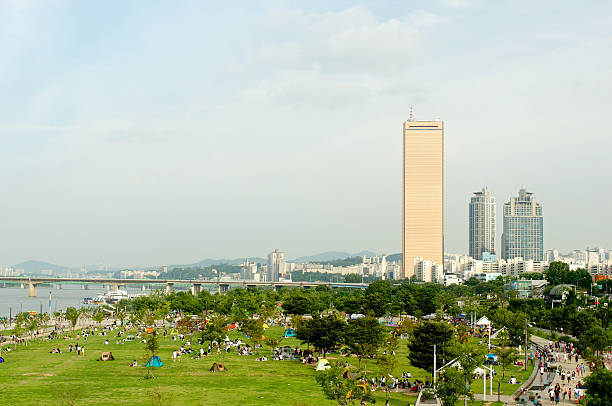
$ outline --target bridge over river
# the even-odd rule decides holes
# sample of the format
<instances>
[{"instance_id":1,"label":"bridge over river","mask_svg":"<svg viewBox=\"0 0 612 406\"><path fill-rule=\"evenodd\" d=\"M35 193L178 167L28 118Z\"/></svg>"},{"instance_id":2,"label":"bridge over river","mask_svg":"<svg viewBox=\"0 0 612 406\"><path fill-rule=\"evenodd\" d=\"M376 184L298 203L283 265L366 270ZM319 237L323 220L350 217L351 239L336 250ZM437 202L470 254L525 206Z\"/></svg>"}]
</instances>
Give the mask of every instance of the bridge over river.
<instances>
[{"instance_id":1,"label":"bridge over river","mask_svg":"<svg viewBox=\"0 0 612 406\"><path fill-rule=\"evenodd\" d=\"M0 277L0 282L19 284L24 286L28 285L28 297L37 297L37 286L41 284L64 284L68 283L81 284L85 286L89 284L101 284L111 286L114 291L118 290L122 287L129 285L158 285L165 286L166 292L171 292L175 285L183 285L190 286L190 291L196 296L201 290L203 285L216 286L219 293L227 292L231 286L244 288L269 287L278 290L284 287L309 288L320 286L328 286L331 288L338 288L345 287L350 288L365 289L370 284L366 283L311 282L294 282L290 281L264 282L245 280L192 280L170 279L130 279L108 278L62 278L40 277Z\"/></svg>"}]
</instances>

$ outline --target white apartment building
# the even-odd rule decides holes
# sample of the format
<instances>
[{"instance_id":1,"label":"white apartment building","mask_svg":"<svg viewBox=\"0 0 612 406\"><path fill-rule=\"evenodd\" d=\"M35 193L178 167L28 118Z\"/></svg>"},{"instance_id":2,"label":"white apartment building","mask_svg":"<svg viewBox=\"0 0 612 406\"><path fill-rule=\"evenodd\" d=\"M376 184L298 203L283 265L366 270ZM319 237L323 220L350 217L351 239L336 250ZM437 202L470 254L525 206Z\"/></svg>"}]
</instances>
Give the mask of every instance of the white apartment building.
<instances>
[{"instance_id":1,"label":"white apartment building","mask_svg":"<svg viewBox=\"0 0 612 406\"><path fill-rule=\"evenodd\" d=\"M499 269L500 273L504 276L517 276L523 273L539 272L543 272L548 269L549 263L545 261L524 260L522 257L515 258L506 260L499 260Z\"/></svg>"},{"instance_id":2,"label":"white apartment building","mask_svg":"<svg viewBox=\"0 0 612 406\"><path fill-rule=\"evenodd\" d=\"M445 273L443 276L443 283L445 286L449 286L455 284L462 284L462 280L459 276L459 275L451 273Z\"/></svg>"},{"instance_id":3,"label":"white apartment building","mask_svg":"<svg viewBox=\"0 0 612 406\"><path fill-rule=\"evenodd\" d=\"M4 267L6 268L0 268L0 276L8 277L9 276L19 276L19 273L12 268L8 267Z\"/></svg>"},{"instance_id":4,"label":"white apartment building","mask_svg":"<svg viewBox=\"0 0 612 406\"><path fill-rule=\"evenodd\" d=\"M247 258L243 264L241 264L241 279L250 281L255 280L258 273L258 268L257 263L253 262L250 262Z\"/></svg>"},{"instance_id":5,"label":"white apartment building","mask_svg":"<svg viewBox=\"0 0 612 406\"><path fill-rule=\"evenodd\" d=\"M418 281L427 282L439 283L444 281L443 276L444 278L443 266L439 265L432 261L426 260L420 257L415 258L414 272L415 276Z\"/></svg>"},{"instance_id":6,"label":"white apartment building","mask_svg":"<svg viewBox=\"0 0 612 406\"><path fill-rule=\"evenodd\" d=\"M268 255L268 263L266 277L266 282L276 282L280 280L280 278L285 278L286 274L286 264L284 258L284 253L279 251L280 250L277 249Z\"/></svg>"},{"instance_id":7,"label":"white apartment building","mask_svg":"<svg viewBox=\"0 0 612 406\"><path fill-rule=\"evenodd\" d=\"M483 272L481 273L474 273L469 277L474 278L475 278L480 282L481 282L485 283L496 279L503 275L499 272Z\"/></svg>"},{"instance_id":8,"label":"white apartment building","mask_svg":"<svg viewBox=\"0 0 612 406\"><path fill-rule=\"evenodd\" d=\"M131 270L121 270L120 273L122 278L145 279L149 277L158 277L161 273L157 271Z\"/></svg>"},{"instance_id":9,"label":"white apartment building","mask_svg":"<svg viewBox=\"0 0 612 406\"><path fill-rule=\"evenodd\" d=\"M367 257L362 257L362 262L354 265L340 267L329 264L304 263L290 264L294 268L291 270L297 270L305 272L336 273L347 275L353 274L365 276L375 276L384 279L401 279L401 265L395 261L389 262L386 259L386 254L381 256Z\"/></svg>"}]
</instances>

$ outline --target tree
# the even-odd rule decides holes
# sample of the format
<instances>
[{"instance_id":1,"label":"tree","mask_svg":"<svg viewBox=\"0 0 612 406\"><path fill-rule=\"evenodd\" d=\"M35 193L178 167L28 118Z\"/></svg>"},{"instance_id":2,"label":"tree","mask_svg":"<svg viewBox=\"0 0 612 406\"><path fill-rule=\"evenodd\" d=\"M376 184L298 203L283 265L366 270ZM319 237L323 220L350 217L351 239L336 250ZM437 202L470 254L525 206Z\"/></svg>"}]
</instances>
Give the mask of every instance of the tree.
<instances>
[{"instance_id":1,"label":"tree","mask_svg":"<svg viewBox=\"0 0 612 406\"><path fill-rule=\"evenodd\" d=\"M398 362L395 352L399 345L398 339L395 335L390 335L385 346L385 350L384 353L379 355L377 359L377 363L379 368L379 373L386 378L385 392L386 400L389 401L389 386L393 382L387 378L393 374L394 370L397 368Z\"/></svg>"},{"instance_id":2,"label":"tree","mask_svg":"<svg viewBox=\"0 0 612 406\"><path fill-rule=\"evenodd\" d=\"M149 352L151 358L152 357L156 355L159 348L159 344L156 333L151 333L146 335L146 340L145 347L148 352Z\"/></svg>"},{"instance_id":3,"label":"tree","mask_svg":"<svg viewBox=\"0 0 612 406\"><path fill-rule=\"evenodd\" d=\"M550 263L548 270L544 274L547 280L550 285L557 285L569 283L569 275L571 271L569 269L569 265L565 263L557 261L554 261Z\"/></svg>"},{"instance_id":4,"label":"tree","mask_svg":"<svg viewBox=\"0 0 612 406\"><path fill-rule=\"evenodd\" d=\"M333 350L341 343L343 336L346 323L335 315L331 315L322 317L316 314L311 319L303 321L296 330L296 337L303 342L314 345L324 356L329 351Z\"/></svg>"},{"instance_id":5,"label":"tree","mask_svg":"<svg viewBox=\"0 0 612 406\"><path fill-rule=\"evenodd\" d=\"M65 317L71 324L73 329L75 328L78 322L78 320L82 312L80 310L73 307L68 307L65 312Z\"/></svg>"},{"instance_id":6,"label":"tree","mask_svg":"<svg viewBox=\"0 0 612 406\"><path fill-rule=\"evenodd\" d=\"M602 351L604 351L610 346L612 341L610 332L606 331L602 327L598 325L594 325L587 331L580 336L580 347L582 348L587 347L592 350L595 356L598 357Z\"/></svg>"},{"instance_id":7,"label":"tree","mask_svg":"<svg viewBox=\"0 0 612 406\"><path fill-rule=\"evenodd\" d=\"M99 309L93 314L92 319L98 324L100 324L105 318L106 317L103 310Z\"/></svg>"},{"instance_id":8,"label":"tree","mask_svg":"<svg viewBox=\"0 0 612 406\"><path fill-rule=\"evenodd\" d=\"M451 347L453 340L453 328L444 322L427 321L414 328L411 339L408 343L409 359L412 365L426 370L433 373L434 345L436 345L437 358L443 361L448 359L451 354Z\"/></svg>"},{"instance_id":9,"label":"tree","mask_svg":"<svg viewBox=\"0 0 612 406\"><path fill-rule=\"evenodd\" d=\"M612 371L609 371L603 368L599 368L585 379L585 385L586 393L584 401L585 406L607 406L612 405Z\"/></svg>"},{"instance_id":10,"label":"tree","mask_svg":"<svg viewBox=\"0 0 612 406\"><path fill-rule=\"evenodd\" d=\"M505 371L507 367L513 364L516 360L518 356L515 349L512 347L498 347L494 349L494 354L498 356L500 364L502 365L502 378L505 378Z\"/></svg>"},{"instance_id":11,"label":"tree","mask_svg":"<svg viewBox=\"0 0 612 406\"><path fill-rule=\"evenodd\" d=\"M282 303L283 310L286 314L295 315L299 315L310 314L312 311L312 303L309 297L302 294L298 294L287 297Z\"/></svg>"},{"instance_id":12,"label":"tree","mask_svg":"<svg viewBox=\"0 0 612 406\"><path fill-rule=\"evenodd\" d=\"M384 328L381 326L376 318L368 316L351 321L346 326L343 341L351 353L357 355L359 359L359 368L361 371L361 359L374 356L379 348L383 343L384 339Z\"/></svg>"},{"instance_id":13,"label":"tree","mask_svg":"<svg viewBox=\"0 0 612 406\"><path fill-rule=\"evenodd\" d=\"M157 352L159 348L159 343L155 332L145 335L146 339L145 348L149 355L148 359L147 364L151 365L147 368L147 372L144 377L146 379L154 378L152 373L153 363L148 364L152 357L156 356Z\"/></svg>"},{"instance_id":14,"label":"tree","mask_svg":"<svg viewBox=\"0 0 612 406\"><path fill-rule=\"evenodd\" d=\"M24 312L20 312L16 317L14 323L14 327L12 333L17 337L21 336L23 333L28 331L28 327L31 317L30 313ZM13 346L16 348L16 339ZM26 342L27 345L27 339Z\"/></svg>"},{"instance_id":15,"label":"tree","mask_svg":"<svg viewBox=\"0 0 612 406\"><path fill-rule=\"evenodd\" d=\"M362 283L363 281L363 277L362 275L354 274L348 274L344 276L344 279L345 283Z\"/></svg>"},{"instance_id":16,"label":"tree","mask_svg":"<svg viewBox=\"0 0 612 406\"><path fill-rule=\"evenodd\" d=\"M243 321L240 325L241 330L247 335L249 336L252 343L254 347L261 342L264 330L263 327L263 321L259 319L250 319Z\"/></svg>"},{"instance_id":17,"label":"tree","mask_svg":"<svg viewBox=\"0 0 612 406\"><path fill-rule=\"evenodd\" d=\"M200 334L200 339L202 343L209 342L212 351L213 345L213 341L219 343L223 340L225 336L225 332L224 330L228 323L227 318L221 315L211 319L209 322L207 322L204 328Z\"/></svg>"},{"instance_id":18,"label":"tree","mask_svg":"<svg viewBox=\"0 0 612 406\"><path fill-rule=\"evenodd\" d=\"M440 400L443 406L454 406L461 395L468 395L468 390L464 382L464 377L461 371L453 366L443 371L440 379L437 383L435 390L435 394Z\"/></svg>"},{"instance_id":19,"label":"tree","mask_svg":"<svg viewBox=\"0 0 612 406\"><path fill-rule=\"evenodd\" d=\"M479 347L471 344L468 341L453 347L451 351L456 358L458 365L461 365L460 373L463 378L465 389L469 388L474 378L473 372L482 362L483 352ZM471 398L473 397L470 391L465 392L461 392L464 396L464 401L467 405L467 398Z\"/></svg>"},{"instance_id":20,"label":"tree","mask_svg":"<svg viewBox=\"0 0 612 406\"><path fill-rule=\"evenodd\" d=\"M322 371L317 371L315 377L322 389L324 394L328 399L336 401L338 405L342 406L347 405L354 404L355 400L364 401L374 401L373 397L366 384L358 384L352 379L343 377L343 369L334 363L329 369Z\"/></svg>"},{"instance_id":21,"label":"tree","mask_svg":"<svg viewBox=\"0 0 612 406\"><path fill-rule=\"evenodd\" d=\"M282 341L282 338L276 337L266 337L266 339L264 341L265 344L273 351L278 347Z\"/></svg>"}]
</instances>

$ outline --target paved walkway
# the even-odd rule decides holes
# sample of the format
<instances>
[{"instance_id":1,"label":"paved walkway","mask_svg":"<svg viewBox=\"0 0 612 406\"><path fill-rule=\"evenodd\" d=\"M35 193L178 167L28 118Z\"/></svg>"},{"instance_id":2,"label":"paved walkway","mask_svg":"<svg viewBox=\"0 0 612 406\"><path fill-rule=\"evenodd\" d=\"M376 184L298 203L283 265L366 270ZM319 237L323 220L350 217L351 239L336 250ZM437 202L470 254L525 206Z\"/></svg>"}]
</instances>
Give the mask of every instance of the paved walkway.
<instances>
[{"instance_id":1,"label":"paved walkway","mask_svg":"<svg viewBox=\"0 0 612 406\"><path fill-rule=\"evenodd\" d=\"M584 382L584 378L590 374L588 366L582 358L579 359L577 364L572 356L572 359L565 362L560 362L549 364L553 367L561 366L562 370L571 373L572 371L576 371L576 366L580 364L585 364L585 373L582 377L579 373L574 380L566 381L568 380L562 381L560 375L555 373L555 377L552 383L553 388L558 383L562 389L565 382L565 387L569 390L575 388L578 381ZM550 406L556 403L551 402L546 389L542 391L533 391L532 393L538 393L542 396L543 405ZM532 335L531 339L538 344L544 346L549 345L549 341L543 338ZM568 397L566 395L565 404L574 404L574 397L573 395L571 403ZM540 377L536 377L534 384L538 386ZM562 396L561 396L559 404L564 404Z\"/></svg>"}]
</instances>

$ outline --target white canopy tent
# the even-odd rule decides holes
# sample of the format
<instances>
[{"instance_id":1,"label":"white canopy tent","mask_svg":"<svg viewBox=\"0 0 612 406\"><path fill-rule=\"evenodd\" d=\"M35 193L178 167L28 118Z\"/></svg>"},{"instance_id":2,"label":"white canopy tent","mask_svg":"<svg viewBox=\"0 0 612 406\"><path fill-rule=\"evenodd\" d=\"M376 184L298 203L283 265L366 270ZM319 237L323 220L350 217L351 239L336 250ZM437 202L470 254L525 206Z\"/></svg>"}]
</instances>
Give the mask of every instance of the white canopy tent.
<instances>
[{"instance_id":1,"label":"white canopy tent","mask_svg":"<svg viewBox=\"0 0 612 406\"><path fill-rule=\"evenodd\" d=\"M477 326L490 326L491 324L490 320L485 316L484 316L480 318L476 323Z\"/></svg>"}]
</instances>

